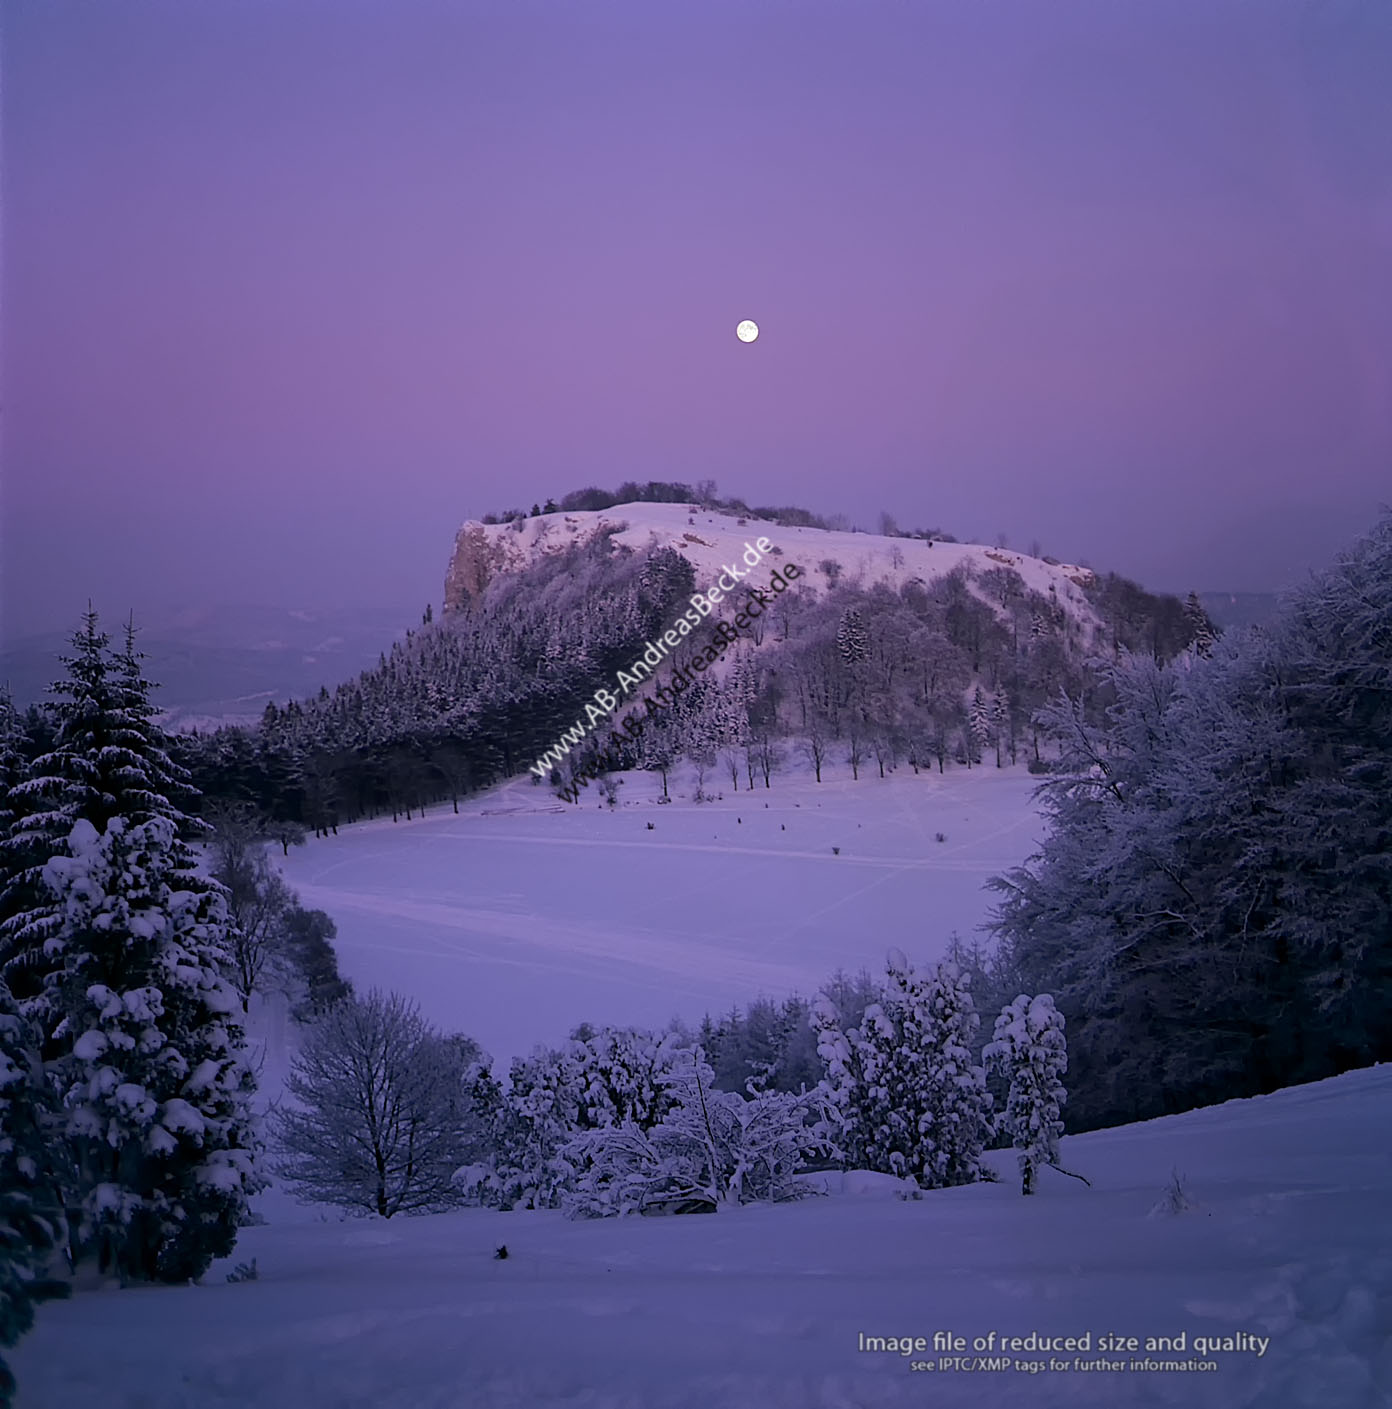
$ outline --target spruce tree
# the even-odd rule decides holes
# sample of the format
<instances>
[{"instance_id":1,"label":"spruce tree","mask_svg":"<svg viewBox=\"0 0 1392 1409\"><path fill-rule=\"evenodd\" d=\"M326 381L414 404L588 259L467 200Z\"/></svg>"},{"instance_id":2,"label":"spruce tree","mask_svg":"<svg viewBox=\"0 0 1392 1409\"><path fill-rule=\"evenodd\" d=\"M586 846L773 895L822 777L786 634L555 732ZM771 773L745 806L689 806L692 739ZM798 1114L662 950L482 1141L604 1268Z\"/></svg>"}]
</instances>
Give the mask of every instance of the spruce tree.
<instances>
[{"instance_id":1,"label":"spruce tree","mask_svg":"<svg viewBox=\"0 0 1392 1409\"><path fill-rule=\"evenodd\" d=\"M250 1195L263 1186L257 1167L259 1140L250 1104L255 1082L244 1055L237 994L227 980L229 917L221 890L186 885L187 861L172 818L157 815L134 825L118 815L100 832L85 818L75 823L65 853L49 860L43 875L57 902L62 925L48 943L53 965L46 977L44 1013L59 1017L63 1052L49 1063L64 1107L64 1128L74 1167L69 1197L70 1247L74 1265L93 1258L101 1272L128 1280L184 1281L199 1276L213 1259L230 1253Z\"/></svg>"},{"instance_id":2,"label":"spruce tree","mask_svg":"<svg viewBox=\"0 0 1392 1409\"><path fill-rule=\"evenodd\" d=\"M1201 657L1210 656L1219 634L1196 593L1191 591L1185 600L1183 611L1190 648Z\"/></svg>"},{"instance_id":3,"label":"spruce tree","mask_svg":"<svg viewBox=\"0 0 1392 1409\"><path fill-rule=\"evenodd\" d=\"M849 667L853 667L865 660L868 654L868 637L862 614L858 608L850 607L843 612L837 627L836 640L837 649L842 660Z\"/></svg>"},{"instance_id":4,"label":"spruce tree","mask_svg":"<svg viewBox=\"0 0 1392 1409\"><path fill-rule=\"evenodd\" d=\"M0 848L4 888L0 911L0 971L25 1000L42 985L42 947L57 931L62 921L53 895L41 881L47 859L62 852L75 823L85 819L100 833L115 816L135 826L157 816L172 820L180 840L201 835L202 825L179 810L175 800L193 796L186 770L171 759L167 737L155 722L150 682L143 677L132 625L127 628L122 653L112 655L109 635L100 629L96 612L89 608L71 642L71 653L60 657L68 673L50 688L57 699L51 710L58 724L52 749L34 759L8 793L11 820ZM198 876L191 851L185 845L175 851L187 885L202 890L208 884Z\"/></svg>"},{"instance_id":5,"label":"spruce tree","mask_svg":"<svg viewBox=\"0 0 1392 1409\"><path fill-rule=\"evenodd\" d=\"M28 810L25 800L16 790L25 777L28 767L24 752L25 735L21 720L7 691L0 695L0 979L10 966L6 940L6 927L13 917L31 907L32 897L25 888L36 880L33 862L39 855L13 839L20 820Z\"/></svg>"},{"instance_id":6,"label":"spruce tree","mask_svg":"<svg viewBox=\"0 0 1392 1409\"><path fill-rule=\"evenodd\" d=\"M89 609L64 661L68 675L54 686L56 729L52 747L33 761L7 795L10 823L4 849L5 906L0 914L0 957L38 1031L41 1053L62 1105L60 1144L64 1160L70 1255L127 1278L185 1280L230 1249L249 1196L260 1185L254 1162L257 1142L249 1106L254 1083L245 1062L234 994L225 980L230 922L222 889L200 876L189 840L203 829L177 805L191 790L158 724L130 626L119 654Z\"/></svg>"},{"instance_id":7,"label":"spruce tree","mask_svg":"<svg viewBox=\"0 0 1392 1409\"><path fill-rule=\"evenodd\" d=\"M983 689L978 685L975 689L972 700L968 709L966 739L969 763L980 763L985 745L990 741L992 733L989 707Z\"/></svg>"},{"instance_id":8,"label":"spruce tree","mask_svg":"<svg viewBox=\"0 0 1392 1409\"><path fill-rule=\"evenodd\" d=\"M928 974L917 974L900 950L892 949L887 960L888 983L865 1009L859 1026L843 1030L835 1005L825 996L813 1007L812 1020L827 1073L823 1090L839 1121L837 1143L844 1158L852 1165L914 1179L924 1188L937 1188L981 1179L980 1153L990 1132L989 1099L982 1070L971 1062L970 1044L978 1022L965 982L953 964L942 964Z\"/></svg>"},{"instance_id":9,"label":"spruce tree","mask_svg":"<svg viewBox=\"0 0 1392 1409\"><path fill-rule=\"evenodd\" d=\"M0 982L0 1346L12 1346L31 1327L36 1289L48 1262L63 1240L65 1229L54 1142L55 1104L39 1059L38 1034L24 1018L7 987ZM16 1383L0 1355L0 1406L8 1409Z\"/></svg>"},{"instance_id":10,"label":"spruce tree","mask_svg":"<svg viewBox=\"0 0 1392 1409\"><path fill-rule=\"evenodd\" d=\"M931 1146L924 1163L928 1187L954 1186L982 1179L981 1151L992 1133L991 1102L983 1068L973 1062L972 1049L979 1022L967 980L956 964L946 962L936 965L923 980L908 976L904 985L906 997L914 1003L916 1027L923 1033L927 1052L923 1100Z\"/></svg>"}]
</instances>

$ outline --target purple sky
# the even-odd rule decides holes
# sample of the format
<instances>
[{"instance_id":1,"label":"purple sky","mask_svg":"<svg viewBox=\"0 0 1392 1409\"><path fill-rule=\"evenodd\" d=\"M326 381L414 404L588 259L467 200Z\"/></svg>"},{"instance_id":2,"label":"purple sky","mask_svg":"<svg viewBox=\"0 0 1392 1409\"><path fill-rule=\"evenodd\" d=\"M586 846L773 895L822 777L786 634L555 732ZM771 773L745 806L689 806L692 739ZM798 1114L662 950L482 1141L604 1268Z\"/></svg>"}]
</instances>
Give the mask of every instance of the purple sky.
<instances>
[{"instance_id":1,"label":"purple sky","mask_svg":"<svg viewBox=\"0 0 1392 1409\"><path fill-rule=\"evenodd\" d=\"M879 514L1114 567L1156 588L1261 590L1303 574L1392 498L1392 7L1379 0L1020 1L499 0L492 4L8 0L3 15L3 593L7 634L71 622L89 594L110 616L227 600L303 604L437 601L455 527L466 517L624 478L711 479L754 502L796 502L873 527ZM743 316L764 330L751 348L733 337Z\"/></svg>"}]
</instances>

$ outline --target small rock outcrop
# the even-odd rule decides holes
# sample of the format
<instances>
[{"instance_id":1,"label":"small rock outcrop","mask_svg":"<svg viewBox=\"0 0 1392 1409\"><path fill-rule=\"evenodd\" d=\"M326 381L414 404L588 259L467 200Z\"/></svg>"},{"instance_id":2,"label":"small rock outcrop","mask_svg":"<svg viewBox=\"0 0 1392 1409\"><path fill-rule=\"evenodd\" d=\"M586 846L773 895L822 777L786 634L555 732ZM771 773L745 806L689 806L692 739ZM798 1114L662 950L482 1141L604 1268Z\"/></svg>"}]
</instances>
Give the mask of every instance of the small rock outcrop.
<instances>
[{"instance_id":1,"label":"small rock outcrop","mask_svg":"<svg viewBox=\"0 0 1392 1409\"><path fill-rule=\"evenodd\" d=\"M502 567L505 556L499 543L490 536L482 523L469 521L459 530L445 579L443 605L446 614L467 611Z\"/></svg>"}]
</instances>

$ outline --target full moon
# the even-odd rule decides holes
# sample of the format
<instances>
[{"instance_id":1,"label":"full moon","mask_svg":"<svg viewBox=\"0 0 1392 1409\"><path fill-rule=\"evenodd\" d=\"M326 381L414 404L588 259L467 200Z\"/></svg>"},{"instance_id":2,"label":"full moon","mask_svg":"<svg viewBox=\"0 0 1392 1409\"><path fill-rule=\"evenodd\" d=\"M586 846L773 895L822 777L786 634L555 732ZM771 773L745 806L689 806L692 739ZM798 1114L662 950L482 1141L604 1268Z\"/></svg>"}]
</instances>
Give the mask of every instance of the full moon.
<instances>
[{"instance_id":1,"label":"full moon","mask_svg":"<svg viewBox=\"0 0 1392 1409\"><path fill-rule=\"evenodd\" d=\"M756 323L747 319L740 322L736 329L736 335L742 342L751 343L759 336L759 329Z\"/></svg>"}]
</instances>

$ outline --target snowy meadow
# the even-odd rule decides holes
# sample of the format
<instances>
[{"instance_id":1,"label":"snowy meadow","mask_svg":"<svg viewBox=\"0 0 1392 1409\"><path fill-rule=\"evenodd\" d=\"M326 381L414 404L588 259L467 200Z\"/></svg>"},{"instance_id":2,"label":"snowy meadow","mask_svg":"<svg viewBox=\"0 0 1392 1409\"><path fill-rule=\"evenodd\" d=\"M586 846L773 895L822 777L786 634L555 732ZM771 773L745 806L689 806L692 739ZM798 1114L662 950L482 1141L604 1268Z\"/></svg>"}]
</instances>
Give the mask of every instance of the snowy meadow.
<instances>
[{"instance_id":1,"label":"snowy meadow","mask_svg":"<svg viewBox=\"0 0 1392 1409\"><path fill-rule=\"evenodd\" d=\"M445 1030L466 1032L503 1066L539 1042L556 1043L579 1022L662 1027L675 1016L693 1022L761 996L814 993L836 970L881 969L891 944L923 962L941 957L953 932L970 938L991 903L983 880L1025 859L1037 841L1041 820L1029 801L1036 781L1023 768L915 775L903 767L888 778L851 781L848 769L833 769L822 786L794 767L770 789L718 788L718 801L694 805L686 769L673 784L676 802L658 806L661 789L654 774L626 773L614 810L592 794L576 807L557 802L554 792L524 777L462 804L460 816L440 807L413 821L366 823L292 851L282 869L303 900L335 917L340 968L356 987L394 989L417 998L426 1017Z\"/></svg>"},{"instance_id":2,"label":"snowy meadow","mask_svg":"<svg viewBox=\"0 0 1392 1409\"><path fill-rule=\"evenodd\" d=\"M1021 1200L1011 1152L987 1153L1001 1180L921 1193L890 1175L800 1175L813 1196L793 1203L724 1207L713 1217L568 1220L560 1211L472 1209L383 1221L296 1202L279 1186L255 1200L260 1219L196 1286L95 1291L47 1307L12 1357L25 1409L201 1409L247 1405L325 1409L673 1409L700 1406L843 1409L920 1405L1176 1405L1376 1409L1392 1392L1392 1161L1385 1137L1392 1069L1382 1066L1299 1089L1063 1140L1061 1162L1091 1185L1043 1168L1036 1198ZM1024 769L862 780L797 778L694 806L680 777L666 806L649 776L627 775L618 807L564 808L525 780L408 823L368 822L292 851L283 868L304 899L337 916L340 967L361 991L379 985L413 997L437 1026L475 1036L502 1067L536 1042L557 1043L580 1020L660 1026L764 995L814 991L836 967L880 967L891 943L923 962L938 957L951 931L969 934L987 912L983 878L1025 858L1040 827ZM261 1100L275 1100L300 1032L273 1004L261 1008L250 1034L263 1053ZM1000 1349L1032 1334L1091 1346L1087 1353ZM928 1352L859 1349L866 1337L910 1345L924 1337ZM1100 1355L1105 1337L1141 1348ZM1132 1362L1184 1363L1186 1369L1130 1369ZM932 1351L941 1333L966 1354ZM1192 1351L1195 1339L1244 1349ZM1186 1349L1145 1351L1152 1337Z\"/></svg>"},{"instance_id":3,"label":"snowy meadow","mask_svg":"<svg viewBox=\"0 0 1392 1409\"><path fill-rule=\"evenodd\" d=\"M574 1221L554 1212L500 1213L482 1209L388 1221L342 1220L266 1198L267 1224L244 1230L234 1258L215 1265L200 1287L103 1292L44 1308L35 1330L13 1356L32 1409L896 1409L927 1404L985 1406L1212 1406L1212 1409L1371 1409L1387 1404L1392 1383L1392 1192L1385 1114L1392 1099L1392 1069L1384 1066L1270 1096L1063 1140L1071 1168L1086 1172L1092 1187L1045 1171L1037 1197L1021 1199L999 1154L1004 1180L900 1199L887 1176L819 1176L828 1195L791 1204L750 1206L711 1217ZM937 1367L938 1357L857 1350L862 1336L1092 1336L1094 1352L1050 1354L1018 1351L1007 1368ZM1100 1337L1255 1337L1270 1342L1256 1351L1120 1353L1110 1359L1187 1361L1191 1370L1076 1371L1072 1361L1095 1360ZM254 1258L258 1280L228 1285L223 1274ZM1178 1168L1187 1195L1175 1205L1165 1189Z\"/></svg>"}]
</instances>

